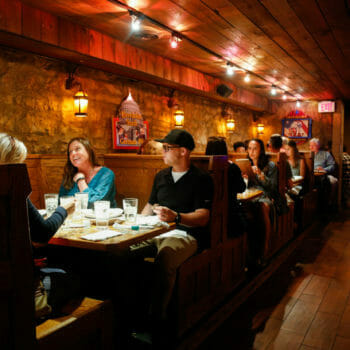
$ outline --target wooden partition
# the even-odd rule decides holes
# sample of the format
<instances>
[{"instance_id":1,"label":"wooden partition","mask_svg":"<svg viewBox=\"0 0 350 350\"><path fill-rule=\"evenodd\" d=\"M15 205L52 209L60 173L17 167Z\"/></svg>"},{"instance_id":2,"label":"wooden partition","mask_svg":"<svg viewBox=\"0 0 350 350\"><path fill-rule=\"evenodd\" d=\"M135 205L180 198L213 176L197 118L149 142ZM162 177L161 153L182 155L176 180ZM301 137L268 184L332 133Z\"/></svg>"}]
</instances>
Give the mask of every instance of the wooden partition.
<instances>
[{"instance_id":1,"label":"wooden partition","mask_svg":"<svg viewBox=\"0 0 350 350\"><path fill-rule=\"evenodd\" d=\"M28 228L26 199L31 190L26 168L23 164L9 165L0 165L0 217L1 221L0 230L0 273L1 277L0 290L0 339L1 349L21 350L26 349L31 350L35 349L34 299L33 282L33 268L30 237Z\"/></svg>"}]
</instances>

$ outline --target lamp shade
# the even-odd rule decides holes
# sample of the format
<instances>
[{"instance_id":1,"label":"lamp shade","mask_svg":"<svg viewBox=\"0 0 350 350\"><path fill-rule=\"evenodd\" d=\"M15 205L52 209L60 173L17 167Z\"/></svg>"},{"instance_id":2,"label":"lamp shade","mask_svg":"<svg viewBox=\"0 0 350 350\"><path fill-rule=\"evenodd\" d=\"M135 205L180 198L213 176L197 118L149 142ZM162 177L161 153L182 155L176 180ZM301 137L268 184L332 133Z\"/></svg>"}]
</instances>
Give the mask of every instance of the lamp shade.
<instances>
[{"instance_id":1,"label":"lamp shade","mask_svg":"<svg viewBox=\"0 0 350 350\"><path fill-rule=\"evenodd\" d=\"M228 132L233 132L235 128L235 120L231 118L230 118L226 120L226 127Z\"/></svg>"},{"instance_id":2,"label":"lamp shade","mask_svg":"<svg viewBox=\"0 0 350 350\"><path fill-rule=\"evenodd\" d=\"M263 134L264 132L264 124L260 123L257 125L257 133L259 134Z\"/></svg>"},{"instance_id":3,"label":"lamp shade","mask_svg":"<svg viewBox=\"0 0 350 350\"><path fill-rule=\"evenodd\" d=\"M88 95L82 90L81 90L77 92L74 97L74 112L76 117L87 117L88 99Z\"/></svg>"},{"instance_id":4,"label":"lamp shade","mask_svg":"<svg viewBox=\"0 0 350 350\"><path fill-rule=\"evenodd\" d=\"M181 110L179 109L175 111L174 115L174 119L175 127L178 128L182 128L184 125L184 112Z\"/></svg>"}]
</instances>

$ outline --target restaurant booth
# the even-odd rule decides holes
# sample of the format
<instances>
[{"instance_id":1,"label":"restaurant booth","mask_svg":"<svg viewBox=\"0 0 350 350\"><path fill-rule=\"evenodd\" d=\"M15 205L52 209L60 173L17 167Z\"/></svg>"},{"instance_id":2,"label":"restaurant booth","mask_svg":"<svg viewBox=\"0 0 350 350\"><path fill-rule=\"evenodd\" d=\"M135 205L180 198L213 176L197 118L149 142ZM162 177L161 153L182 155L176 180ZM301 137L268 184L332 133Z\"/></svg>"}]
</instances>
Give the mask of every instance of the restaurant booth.
<instances>
[{"instance_id":1,"label":"restaurant booth","mask_svg":"<svg viewBox=\"0 0 350 350\"><path fill-rule=\"evenodd\" d=\"M349 88L341 78L334 76L333 63L321 70L315 57L310 62L288 41L283 51L295 52L295 61L281 53L274 40L270 52L266 50L273 35L267 35L261 44L264 50L251 46L257 39L253 34L253 27L246 25L247 37L252 43L233 47L226 53L216 42L226 44L217 27L233 20L233 11L239 9L238 18L254 18L250 24L260 28L258 19L238 4L225 4L232 16L220 14L218 23L214 23L219 12L192 1L182 11L190 15L188 31L172 26L165 7L178 10L179 5L162 1L150 2L159 6L158 10L118 1L48 2L12 0L0 2L0 133L5 132L23 141L29 151L24 165L1 165L0 217L7 222L0 230L0 274L4 283L0 289L5 296L0 313L1 337L6 349L83 349L87 346L96 349L124 348L123 337L114 326L122 322L111 300L98 300L94 294L66 306L64 315L35 325L32 295L31 244L27 225L26 200L28 196L37 209L45 209L44 194L58 193L67 159L67 143L74 137L87 137L97 153L99 164L111 169L115 176L117 206L122 207L123 198L138 198L138 212L147 204L155 175L166 166L158 146L149 149L152 140L162 138L173 128L185 129L193 135L196 145L191 157L191 162L211 175L214 185L214 195L210 217L210 245L180 265L169 309L171 328L169 339L180 349L194 349L242 304L244 300L268 279L317 225L318 195L315 187L314 156L309 149L310 138L317 137L332 152L337 164L338 187L337 202L340 207L342 192L342 154L348 133L344 100L349 97ZM239 195L239 201L257 230L230 236L227 231L229 218L227 185L228 161L241 165L248 155L234 152L232 143L258 138L266 144L275 132L296 140L307 166L307 189L298 203L301 212L296 217L294 201L288 201L288 212L278 216L275 226L267 226L263 206L253 209L253 201L263 194L256 190ZM85 229L61 230L50 240L49 247L62 262L69 264L69 259L83 250L88 260L89 251L101 254L118 254L122 249L173 229L175 223L165 227L151 229L146 232L131 232L98 242L84 241L81 237ZM269 154L278 169L278 193L285 198L287 184L286 173L287 159L285 153ZM228 148L228 156L205 156L206 142L211 135L225 138ZM125 30L139 18L146 22L141 39ZM259 256L252 257L248 247L254 233L259 238ZM152 259L144 259L144 270L152 273ZM256 67L244 55L255 50ZM194 20L195 6L200 6L202 14L198 20ZM201 22L197 29L205 40L195 35L196 21ZM258 1L253 1L258 14L262 9ZM232 32L232 42L237 42L237 33ZM253 260L256 271L248 266ZM113 25L117 25L118 33L113 33ZM167 16L163 23L160 18L162 14ZM324 76L326 81L317 83ZM213 24L213 32L207 29Z\"/></svg>"}]
</instances>

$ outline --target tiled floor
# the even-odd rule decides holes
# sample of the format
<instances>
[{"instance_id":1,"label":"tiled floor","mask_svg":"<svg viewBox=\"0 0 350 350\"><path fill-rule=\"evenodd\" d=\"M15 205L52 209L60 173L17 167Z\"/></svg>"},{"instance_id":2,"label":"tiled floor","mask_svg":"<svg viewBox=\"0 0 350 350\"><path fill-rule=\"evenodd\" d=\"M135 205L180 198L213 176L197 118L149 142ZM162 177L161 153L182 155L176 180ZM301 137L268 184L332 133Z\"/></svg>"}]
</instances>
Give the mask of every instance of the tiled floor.
<instances>
[{"instance_id":1,"label":"tiled floor","mask_svg":"<svg viewBox=\"0 0 350 350\"><path fill-rule=\"evenodd\" d=\"M244 350L248 349L263 350L313 350L317 349L350 350L350 210L340 215L338 219L330 223L322 230L305 239L302 245L271 279L267 282L224 324L201 346L201 350L214 349L227 349Z\"/></svg>"}]
</instances>

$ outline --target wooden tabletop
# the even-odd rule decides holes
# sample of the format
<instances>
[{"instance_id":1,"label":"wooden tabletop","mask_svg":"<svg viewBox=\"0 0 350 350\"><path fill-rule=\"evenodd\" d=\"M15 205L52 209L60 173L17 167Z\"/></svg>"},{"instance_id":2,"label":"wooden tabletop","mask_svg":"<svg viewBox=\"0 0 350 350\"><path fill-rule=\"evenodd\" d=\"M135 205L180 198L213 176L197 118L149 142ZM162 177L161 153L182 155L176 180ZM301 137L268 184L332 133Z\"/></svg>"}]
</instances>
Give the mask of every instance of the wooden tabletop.
<instances>
[{"instance_id":1,"label":"wooden tabletop","mask_svg":"<svg viewBox=\"0 0 350 350\"><path fill-rule=\"evenodd\" d=\"M314 176L324 176L322 175L328 174L324 171L314 171Z\"/></svg>"},{"instance_id":2,"label":"wooden tabletop","mask_svg":"<svg viewBox=\"0 0 350 350\"><path fill-rule=\"evenodd\" d=\"M174 229L175 227L175 223L170 223L168 227L157 227L153 229L138 231L134 231L130 230L126 233L101 241L91 241L79 238L83 235L94 233L98 231L94 225L88 228L72 228L68 229L62 228L53 236L49 242L50 245L54 245L72 247L93 250L114 252L124 248L130 247L129 246L154 237ZM111 226L107 229L118 231Z\"/></svg>"},{"instance_id":3,"label":"wooden tabletop","mask_svg":"<svg viewBox=\"0 0 350 350\"><path fill-rule=\"evenodd\" d=\"M263 191L259 189L253 188L249 188L249 189L242 193L237 194L237 199L243 202L250 201L263 195Z\"/></svg>"}]
</instances>

